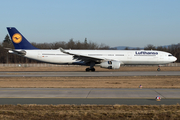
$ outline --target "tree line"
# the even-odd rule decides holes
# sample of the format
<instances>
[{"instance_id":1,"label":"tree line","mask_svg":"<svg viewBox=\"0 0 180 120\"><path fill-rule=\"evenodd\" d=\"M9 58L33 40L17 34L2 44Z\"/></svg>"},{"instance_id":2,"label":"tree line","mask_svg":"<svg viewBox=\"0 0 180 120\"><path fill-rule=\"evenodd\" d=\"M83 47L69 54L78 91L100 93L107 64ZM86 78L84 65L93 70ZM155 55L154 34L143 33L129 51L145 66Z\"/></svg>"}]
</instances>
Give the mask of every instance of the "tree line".
<instances>
[{"instance_id":1,"label":"tree line","mask_svg":"<svg viewBox=\"0 0 180 120\"><path fill-rule=\"evenodd\" d=\"M111 48L107 45L103 44L98 44L87 40L87 38L85 38L85 40L83 42L79 41L75 41L72 39L71 39L67 42L62 41L58 42L48 43L34 43L36 42L30 43L37 48L42 49L57 49L61 47L64 49L88 49L105 50L114 49L116 48ZM0 63L40 63L39 61L33 60L16 55L12 54L9 54L7 49L4 48L9 48L14 49L14 47L10 38L7 34L3 41L0 45ZM144 47L144 50L156 50L165 51L170 53L176 57L177 57L177 61L175 62L180 62L180 42L179 44L175 44L168 46L161 46L155 47L155 46L150 44ZM136 48L132 50L140 50L140 48ZM129 50L128 46L127 48L126 46L125 50Z\"/></svg>"}]
</instances>

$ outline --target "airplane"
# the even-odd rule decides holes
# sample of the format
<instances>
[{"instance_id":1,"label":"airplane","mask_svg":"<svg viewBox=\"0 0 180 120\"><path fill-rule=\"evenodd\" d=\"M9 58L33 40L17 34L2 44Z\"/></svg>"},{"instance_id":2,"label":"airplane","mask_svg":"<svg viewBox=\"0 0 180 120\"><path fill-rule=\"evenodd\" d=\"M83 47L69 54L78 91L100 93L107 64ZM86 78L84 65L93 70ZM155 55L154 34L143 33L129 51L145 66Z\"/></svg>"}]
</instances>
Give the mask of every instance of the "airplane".
<instances>
[{"instance_id":1,"label":"airplane","mask_svg":"<svg viewBox=\"0 0 180 120\"><path fill-rule=\"evenodd\" d=\"M66 50L62 48L56 49L51 49L47 50L43 49L39 49L35 47L14 27L7 27L10 36L15 49L8 49L8 52L11 53L24 57L47 63L56 64L79 65L90 66L84 71L95 71L94 65L95 66L100 66L101 68L114 69L119 69L121 65L160 65L167 64L173 62L177 60L178 59L171 54L167 52L154 50L72 50L70 49ZM160 67L158 67L157 71L160 71Z\"/></svg>"}]
</instances>

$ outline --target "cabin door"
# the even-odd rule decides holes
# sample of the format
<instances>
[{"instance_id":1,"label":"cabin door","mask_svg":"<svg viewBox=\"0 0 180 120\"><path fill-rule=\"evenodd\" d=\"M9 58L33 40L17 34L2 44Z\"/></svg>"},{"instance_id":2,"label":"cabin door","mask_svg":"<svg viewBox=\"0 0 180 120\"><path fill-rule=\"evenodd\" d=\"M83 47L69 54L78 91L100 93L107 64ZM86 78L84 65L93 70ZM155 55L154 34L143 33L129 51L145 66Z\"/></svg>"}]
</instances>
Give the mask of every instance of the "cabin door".
<instances>
[{"instance_id":1,"label":"cabin door","mask_svg":"<svg viewBox=\"0 0 180 120\"><path fill-rule=\"evenodd\" d=\"M133 53L129 52L127 54L127 59L132 59L132 54Z\"/></svg>"},{"instance_id":2,"label":"cabin door","mask_svg":"<svg viewBox=\"0 0 180 120\"><path fill-rule=\"evenodd\" d=\"M37 55L38 59L40 59L42 58L42 53L40 52L38 52L38 57Z\"/></svg>"}]
</instances>

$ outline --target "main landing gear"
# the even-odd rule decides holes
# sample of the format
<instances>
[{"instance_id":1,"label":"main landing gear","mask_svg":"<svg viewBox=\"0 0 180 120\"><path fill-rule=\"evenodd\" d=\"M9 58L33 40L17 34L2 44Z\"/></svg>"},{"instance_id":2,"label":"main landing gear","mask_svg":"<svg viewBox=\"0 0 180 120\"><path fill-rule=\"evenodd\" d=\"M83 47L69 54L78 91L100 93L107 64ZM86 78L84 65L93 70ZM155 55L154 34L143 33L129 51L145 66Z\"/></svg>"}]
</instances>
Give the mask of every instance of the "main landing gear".
<instances>
[{"instance_id":1,"label":"main landing gear","mask_svg":"<svg viewBox=\"0 0 180 120\"><path fill-rule=\"evenodd\" d=\"M93 73L95 70L95 68L91 68L90 70L90 68L86 68L86 72L92 71Z\"/></svg>"},{"instance_id":2,"label":"main landing gear","mask_svg":"<svg viewBox=\"0 0 180 120\"><path fill-rule=\"evenodd\" d=\"M157 71L161 71L160 67L159 65Z\"/></svg>"},{"instance_id":3,"label":"main landing gear","mask_svg":"<svg viewBox=\"0 0 180 120\"><path fill-rule=\"evenodd\" d=\"M92 71L93 73L95 70L94 65L95 67L95 62L90 62L90 68L86 68L86 72Z\"/></svg>"}]
</instances>

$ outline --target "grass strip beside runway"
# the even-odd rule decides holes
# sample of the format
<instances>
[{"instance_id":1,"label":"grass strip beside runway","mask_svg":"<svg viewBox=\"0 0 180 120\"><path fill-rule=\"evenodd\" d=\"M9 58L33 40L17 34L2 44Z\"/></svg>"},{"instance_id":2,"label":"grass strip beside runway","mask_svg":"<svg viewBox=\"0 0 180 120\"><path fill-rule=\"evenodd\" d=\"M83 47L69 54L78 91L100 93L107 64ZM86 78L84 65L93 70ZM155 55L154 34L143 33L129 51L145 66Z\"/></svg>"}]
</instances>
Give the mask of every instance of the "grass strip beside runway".
<instances>
[{"instance_id":1,"label":"grass strip beside runway","mask_svg":"<svg viewBox=\"0 0 180 120\"><path fill-rule=\"evenodd\" d=\"M166 119L168 120L179 119L180 117L180 106L179 104L175 105L140 105L142 106L134 105L39 105L33 104L31 105L0 105L0 119L12 120L13 119L21 119L25 120L34 119L32 120L40 119L47 120L51 119L55 120L64 119L68 120L69 119L77 120L81 119L88 120L92 119L95 120L99 120L120 119L125 119L132 120L136 119L141 120L153 120L151 119L162 120Z\"/></svg>"},{"instance_id":2,"label":"grass strip beside runway","mask_svg":"<svg viewBox=\"0 0 180 120\"><path fill-rule=\"evenodd\" d=\"M138 88L140 84L141 86L142 84L142 88L180 88L180 77L178 76L120 76L118 77L1 77L0 80L0 87L3 88Z\"/></svg>"}]
</instances>

